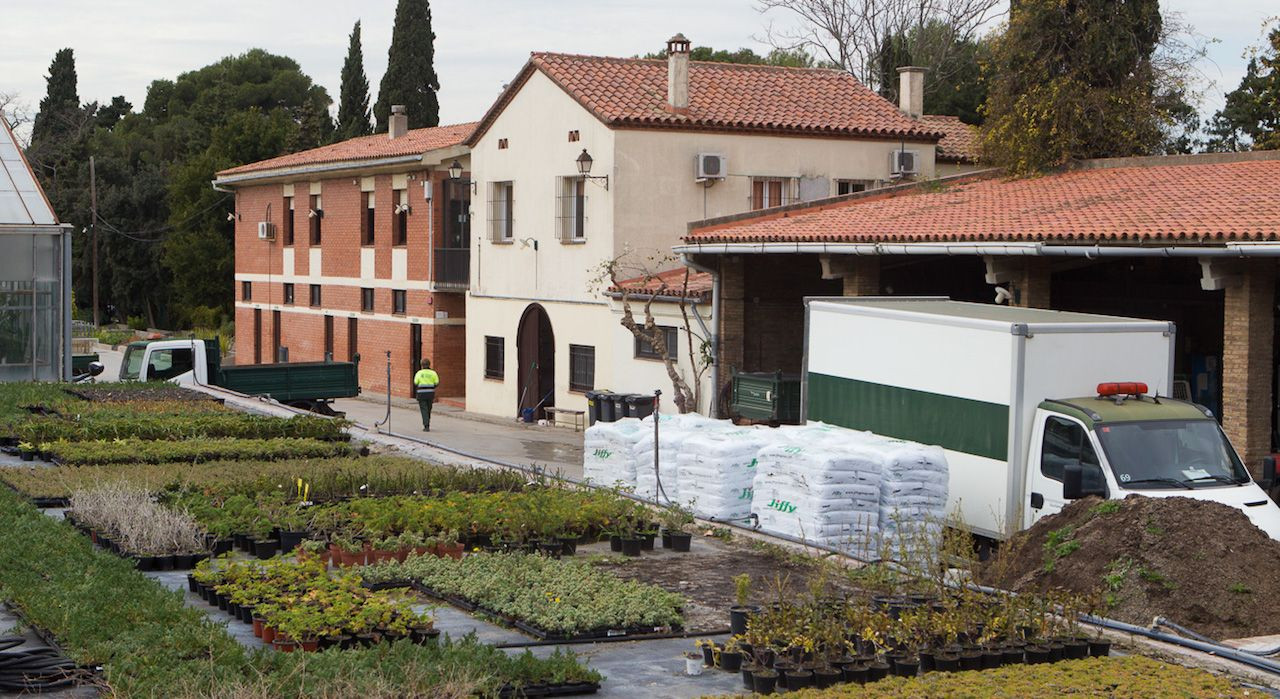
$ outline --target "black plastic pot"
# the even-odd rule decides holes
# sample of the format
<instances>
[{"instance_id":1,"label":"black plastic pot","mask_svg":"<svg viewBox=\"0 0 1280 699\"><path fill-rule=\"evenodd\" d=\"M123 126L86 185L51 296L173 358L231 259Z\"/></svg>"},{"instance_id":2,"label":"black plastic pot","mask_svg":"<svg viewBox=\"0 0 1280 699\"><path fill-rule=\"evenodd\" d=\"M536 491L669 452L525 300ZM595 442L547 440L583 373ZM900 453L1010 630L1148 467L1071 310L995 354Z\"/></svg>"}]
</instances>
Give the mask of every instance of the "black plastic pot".
<instances>
[{"instance_id":1,"label":"black plastic pot","mask_svg":"<svg viewBox=\"0 0 1280 699\"><path fill-rule=\"evenodd\" d=\"M934 660L935 658L934 652L930 651L922 651L918 654L921 672L932 672L935 668Z\"/></svg>"},{"instance_id":2,"label":"black plastic pot","mask_svg":"<svg viewBox=\"0 0 1280 699\"><path fill-rule=\"evenodd\" d=\"M829 688L840 682L843 673L841 671L831 667L823 667L814 671L814 686L824 689Z\"/></svg>"},{"instance_id":3,"label":"black plastic pot","mask_svg":"<svg viewBox=\"0 0 1280 699\"><path fill-rule=\"evenodd\" d=\"M238 620L240 617L240 612L241 608L239 604L232 602L228 602L226 609L227 613Z\"/></svg>"},{"instance_id":4,"label":"black plastic pot","mask_svg":"<svg viewBox=\"0 0 1280 699\"><path fill-rule=\"evenodd\" d=\"M814 678L812 670L789 670L785 674L786 688L791 691L809 687L813 685Z\"/></svg>"},{"instance_id":5,"label":"black plastic pot","mask_svg":"<svg viewBox=\"0 0 1280 699\"><path fill-rule=\"evenodd\" d=\"M192 568L194 564L194 556L191 554L175 554L173 558L175 570L188 570Z\"/></svg>"},{"instance_id":6,"label":"black plastic pot","mask_svg":"<svg viewBox=\"0 0 1280 699\"><path fill-rule=\"evenodd\" d=\"M903 677L915 677L919 671L919 660L913 657L900 658L895 661L893 665L893 670L895 675Z\"/></svg>"},{"instance_id":7,"label":"black plastic pot","mask_svg":"<svg viewBox=\"0 0 1280 699\"><path fill-rule=\"evenodd\" d=\"M1088 657L1090 652L1089 647L1089 642L1081 640L1073 640L1064 644L1065 646L1065 657L1068 659L1082 659Z\"/></svg>"},{"instance_id":8,"label":"black plastic pot","mask_svg":"<svg viewBox=\"0 0 1280 699\"><path fill-rule=\"evenodd\" d=\"M239 618L242 623L248 624L252 624L254 613L253 607L243 606L240 609L240 613Z\"/></svg>"},{"instance_id":9,"label":"black plastic pot","mask_svg":"<svg viewBox=\"0 0 1280 699\"><path fill-rule=\"evenodd\" d=\"M940 672L957 672L961 669L959 656L954 654L939 654L934 656L933 663L933 670Z\"/></svg>"},{"instance_id":10,"label":"black plastic pot","mask_svg":"<svg viewBox=\"0 0 1280 699\"><path fill-rule=\"evenodd\" d=\"M622 537L618 535L609 535L610 549L613 552L622 552Z\"/></svg>"},{"instance_id":11,"label":"black plastic pot","mask_svg":"<svg viewBox=\"0 0 1280 699\"><path fill-rule=\"evenodd\" d=\"M747 633L748 622L751 615L760 611L758 606L747 605L749 606L734 606L729 609L730 621L731 635L741 635Z\"/></svg>"},{"instance_id":12,"label":"black plastic pot","mask_svg":"<svg viewBox=\"0 0 1280 699\"><path fill-rule=\"evenodd\" d=\"M691 547L692 534L681 532L673 532L670 534L671 542L671 549L676 552L689 552Z\"/></svg>"},{"instance_id":13,"label":"black plastic pot","mask_svg":"<svg viewBox=\"0 0 1280 699\"><path fill-rule=\"evenodd\" d=\"M1111 645L1111 641L1097 640L1091 640L1088 644L1090 657L1104 657L1109 655Z\"/></svg>"},{"instance_id":14,"label":"black plastic pot","mask_svg":"<svg viewBox=\"0 0 1280 699\"><path fill-rule=\"evenodd\" d=\"M249 546L249 537L245 534L234 534L232 538L234 543L235 547L246 551L250 551Z\"/></svg>"},{"instance_id":15,"label":"black plastic pot","mask_svg":"<svg viewBox=\"0 0 1280 699\"><path fill-rule=\"evenodd\" d=\"M881 661L875 661L867 665L868 674L867 675L867 681L878 681L885 678L890 671L890 667L888 663Z\"/></svg>"},{"instance_id":16,"label":"black plastic pot","mask_svg":"<svg viewBox=\"0 0 1280 699\"><path fill-rule=\"evenodd\" d=\"M655 534L641 534L639 539L640 543L640 549L642 550L653 551L655 547L654 544Z\"/></svg>"},{"instance_id":17,"label":"black plastic pot","mask_svg":"<svg viewBox=\"0 0 1280 699\"><path fill-rule=\"evenodd\" d=\"M577 537L559 537L558 540L560 542L562 549L562 555L569 556L575 555L578 543Z\"/></svg>"},{"instance_id":18,"label":"black plastic pot","mask_svg":"<svg viewBox=\"0 0 1280 699\"><path fill-rule=\"evenodd\" d=\"M548 557L557 559L562 556L564 549L563 544L557 540L552 540L539 543L539 552Z\"/></svg>"},{"instance_id":19,"label":"black plastic pot","mask_svg":"<svg viewBox=\"0 0 1280 699\"><path fill-rule=\"evenodd\" d=\"M1037 664L1050 662L1051 653L1048 648L1041 646L1029 645L1024 650L1027 664Z\"/></svg>"},{"instance_id":20,"label":"black plastic pot","mask_svg":"<svg viewBox=\"0 0 1280 699\"><path fill-rule=\"evenodd\" d=\"M140 556L135 559L135 565L138 571L153 571L157 569L157 562L155 557L149 556Z\"/></svg>"},{"instance_id":21,"label":"black plastic pot","mask_svg":"<svg viewBox=\"0 0 1280 699\"><path fill-rule=\"evenodd\" d=\"M670 532L663 531L660 536L661 541L661 545L663 549L670 549L672 546L672 541Z\"/></svg>"},{"instance_id":22,"label":"black plastic pot","mask_svg":"<svg viewBox=\"0 0 1280 699\"><path fill-rule=\"evenodd\" d=\"M187 576L188 588L190 592L194 593L198 593L198 585L193 575L189 574Z\"/></svg>"},{"instance_id":23,"label":"black plastic pot","mask_svg":"<svg viewBox=\"0 0 1280 699\"><path fill-rule=\"evenodd\" d=\"M174 556L170 555L156 556L156 570L161 571L171 571L175 569L174 562Z\"/></svg>"},{"instance_id":24,"label":"black plastic pot","mask_svg":"<svg viewBox=\"0 0 1280 699\"><path fill-rule=\"evenodd\" d=\"M960 662L961 670L969 671L970 670L978 670L982 669L982 655L981 651L971 650L960 653Z\"/></svg>"},{"instance_id":25,"label":"black plastic pot","mask_svg":"<svg viewBox=\"0 0 1280 699\"><path fill-rule=\"evenodd\" d=\"M1065 646L1061 643L1057 642L1049 643L1047 647L1050 653L1050 662L1057 662L1063 660L1065 656Z\"/></svg>"},{"instance_id":26,"label":"black plastic pot","mask_svg":"<svg viewBox=\"0 0 1280 699\"><path fill-rule=\"evenodd\" d=\"M212 555L217 556L229 552L233 547L234 543L233 539L228 538L216 540L212 548Z\"/></svg>"},{"instance_id":27,"label":"black plastic pot","mask_svg":"<svg viewBox=\"0 0 1280 699\"><path fill-rule=\"evenodd\" d=\"M621 552L624 556L637 557L641 555L641 540L637 538L622 538L620 542L620 548Z\"/></svg>"},{"instance_id":28,"label":"black plastic pot","mask_svg":"<svg viewBox=\"0 0 1280 699\"><path fill-rule=\"evenodd\" d=\"M999 649L989 649L983 651L981 662L982 669L995 669L999 667L1003 664L1003 652Z\"/></svg>"},{"instance_id":29,"label":"black plastic pot","mask_svg":"<svg viewBox=\"0 0 1280 699\"><path fill-rule=\"evenodd\" d=\"M712 646L704 646L701 648L703 656L703 663L704 667L714 667L715 663L715 648Z\"/></svg>"},{"instance_id":30,"label":"black plastic pot","mask_svg":"<svg viewBox=\"0 0 1280 699\"><path fill-rule=\"evenodd\" d=\"M227 610L229 605L229 601L227 597L223 595L219 594L217 597L216 604L219 609L223 611Z\"/></svg>"},{"instance_id":31,"label":"black plastic pot","mask_svg":"<svg viewBox=\"0 0 1280 699\"><path fill-rule=\"evenodd\" d=\"M869 669L867 665L859 663L853 663L845 666L842 671L842 675L844 682L861 684L865 684L868 680L869 674Z\"/></svg>"},{"instance_id":32,"label":"black plastic pot","mask_svg":"<svg viewBox=\"0 0 1280 699\"><path fill-rule=\"evenodd\" d=\"M754 680L753 682L755 666L751 665L743 665L740 670L744 686L747 690L754 690Z\"/></svg>"},{"instance_id":33,"label":"black plastic pot","mask_svg":"<svg viewBox=\"0 0 1280 699\"><path fill-rule=\"evenodd\" d=\"M742 666L742 653L735 651L721 651L720 656L720 666L722 670L729 672L738 672Z\"/></svg>"},{"instance_id":34,"label":"black plastic pot","mask_svg":"<svg viewBox=\"0 0 1280 699\"><path fill-rule=\"evenodd\" d=\"M765 670L759 672L753 673L753 688L756 693L766 695L773 694L779 677L777 673L771 670Z\"/></svg>"},{"instance_id":35,"label":"black plastic pot","mask_svg":"<svg viewBox=\"0 0 1280 699\"><path fill-rule=\"evenodd\" d=\"M287 554L293 551L301 542L306 537L307 531L289 531L281 530L280 533L279 545L281 554Z\"/></svg>"},{"instance_id":36,"label":"black plastic pot","mask_svg":"<svg viewBox=\"0 0 1280 699\"><path fill-rule=\"evenodd\" d=\"M35 451L21 451L21 460L29 462L34 461L35 455Z\"/></svg>"},{"instance_id":37,"label":"black plastic pot","mask_svg":"<svg viewBox=\"0 0 1280 699\"><path fill-rule=\"evenodd\" d=\"M254 541L253 552L256 557L261 560L266 560L272 558L277 552L279 545L278 541L267 539L269 540Z\"/></svg>"},{"instance_id":38,"label":"black plastic pot","mask_svg":"<svg viewBox=\"0 0 1280 699\"><path fill-rule=\"evenodd\" d=\"M1024 655L1022 647L1006 646L1002 652L1002 664L1006 665L1021 664L1024 662Z\"/></svg>"}]
</instances>

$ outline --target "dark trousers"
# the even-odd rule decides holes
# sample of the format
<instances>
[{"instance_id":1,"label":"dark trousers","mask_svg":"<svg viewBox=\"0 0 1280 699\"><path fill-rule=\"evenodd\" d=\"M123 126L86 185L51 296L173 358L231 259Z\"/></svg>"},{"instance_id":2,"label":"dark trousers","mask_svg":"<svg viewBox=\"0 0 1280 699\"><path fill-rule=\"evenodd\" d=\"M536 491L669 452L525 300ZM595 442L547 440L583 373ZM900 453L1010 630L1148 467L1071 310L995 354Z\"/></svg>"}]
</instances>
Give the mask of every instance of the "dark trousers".
<instances>
[{"instance_id":1,"label":"dark trousers","mask_svg":"<svg viewBox=\"0 0 1280 699\"><path fill-rule=\"evenodd\" d=\"M416 394L420 410L424 430L429 431L432 408L435 398L435 390L425 390L419 389Z\"/></svg>"}]
</instances>

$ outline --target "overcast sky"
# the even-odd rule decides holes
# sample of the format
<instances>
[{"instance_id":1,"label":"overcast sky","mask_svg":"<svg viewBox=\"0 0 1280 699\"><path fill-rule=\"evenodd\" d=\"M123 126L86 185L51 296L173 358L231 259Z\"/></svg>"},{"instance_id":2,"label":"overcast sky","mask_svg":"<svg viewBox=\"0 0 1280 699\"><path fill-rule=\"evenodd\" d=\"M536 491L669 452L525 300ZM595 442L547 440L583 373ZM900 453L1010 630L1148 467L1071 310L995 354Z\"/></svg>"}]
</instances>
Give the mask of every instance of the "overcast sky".
<instances>
[{"instance_id":1,"label":"overcast sky","mask_svg":"<svg viewBox=\"0 0 1280 699\"><path fill-rule=\"evenodd\" d=\"M304 72L327 89L336 102L349 31L356 20L362 20L365 66L374 95L384 70L396 0L340 1L222 0L216 3L185 0L3 0L0 4L0 92L17 93L33 112L45 91L45 76L54 51L65 46L75 49L81 101L105 101L120 93L140 109L148 84L256 47L295 58ZM760 15L753 0L437 0L432 3L442 124L479 119L505 83L514 77L532 50L627 56L659 50L674 32L682 32L697 45L767 49L759 40L768 21L788 22L784 15ZM1246 47L1260 43L1262 20L1280 12L1277 0L1165 0L1164 8L1177 11L1206 38L1217 40L1199 69L1210 84L1202 111L1209 113L1221 105L1223 91L1235 88L1244 72Z\"/></svg>"}]
</instances>

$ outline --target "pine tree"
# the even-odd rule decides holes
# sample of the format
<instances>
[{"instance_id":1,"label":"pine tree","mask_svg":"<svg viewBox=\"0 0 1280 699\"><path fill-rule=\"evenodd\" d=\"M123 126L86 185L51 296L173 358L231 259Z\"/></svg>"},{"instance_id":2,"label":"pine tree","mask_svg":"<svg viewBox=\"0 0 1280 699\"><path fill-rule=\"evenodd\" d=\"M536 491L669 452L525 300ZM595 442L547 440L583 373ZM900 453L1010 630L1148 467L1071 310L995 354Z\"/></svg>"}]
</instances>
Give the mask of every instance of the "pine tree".
<instances>
[{"instance_id":1,"label":"pine tree","mask_svg":"<svg viewBox=\"0 0 1280 699\"><path fill-rule=\"evenodd\" d=\"M409 128L431 127L439 124L437 92L440 88L433 64L435 35L432 30L430 5L428 0L398 0L391 45L388 54L388 66L380 85L379 96L374 108L378 132L387 132L390 109L393 104L404 104L407 109Z\"/></svg>"},{"instance_id":2,"label":"pine tree","mask_svg":"<svg viewBox=\"0 0 1280 699\"><path fill-rule=\"evenodd\" d=\"M77 78L73 48L64 48L56 53L50 66L47 81L47 93L40 103L39 111L34 120L31 143L34 148L48 141L55 141L73 129L80 111L80 106L77 89Z\"/></svg>"},{"instance_id":3,"label":"pine tree","mask_svg":"<svg viewBox=\"0 0 1280 699\"><path fill-rule=\"evenodd\" d=\"M369 84L364 70L361 41L361 23L357 20L350 36L348 53L341 72L341 83L336 135L336 140L344 140L371 134Z\"/></svg>"}]
</instances>

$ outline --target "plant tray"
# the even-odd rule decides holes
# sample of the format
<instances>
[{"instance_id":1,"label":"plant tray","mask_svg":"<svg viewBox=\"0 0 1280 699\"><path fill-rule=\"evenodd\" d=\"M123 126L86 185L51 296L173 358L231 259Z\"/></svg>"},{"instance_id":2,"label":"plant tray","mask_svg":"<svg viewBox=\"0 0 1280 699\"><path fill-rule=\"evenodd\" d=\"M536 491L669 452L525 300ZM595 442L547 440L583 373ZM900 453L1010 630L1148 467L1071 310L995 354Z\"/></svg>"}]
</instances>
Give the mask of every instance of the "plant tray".
<instances>
[{"instance_id":1,"label":"plant tray","mask_svg":"<svg viewBox=\"0 0 1280 699\"><path fill-rule=\"evenodd\" d=\"M514 699L518 697L553 697L592 694L596 693L600 687L599 683L584 683L570 683L551 685L530 685L518 689L508 685L499 689L497 696L501 699Z\"/></svg>"},{"instance_id":2,"label":"plant tray","mask_svg":"<svg viewBox=\"0 0 1280 699\"><path fill-rule=\"evenodd\" d=\"M646 636L658 634L678 633L682 631L682 627L632 627L625 629L599 629L573 634L567 634L548 631L511 616L474 603L460 597L443 594L418 583L411 583L410 587L423 594L445 602L466 612L479 612L502 621L510 626L541 640L570 642L585 641L607 638L632 637L640 639ZM542 696L559 696L557 695L538 695Z\"/></svg>"}]
</instances>

